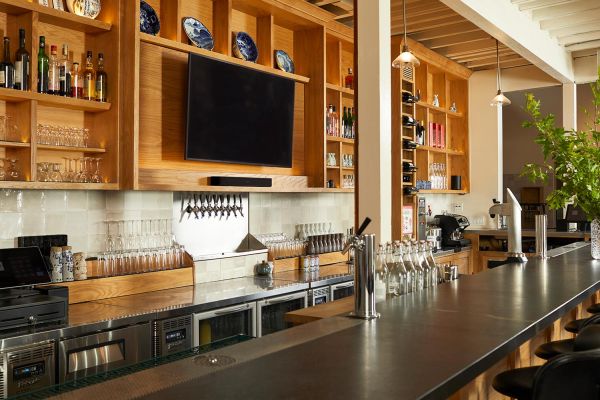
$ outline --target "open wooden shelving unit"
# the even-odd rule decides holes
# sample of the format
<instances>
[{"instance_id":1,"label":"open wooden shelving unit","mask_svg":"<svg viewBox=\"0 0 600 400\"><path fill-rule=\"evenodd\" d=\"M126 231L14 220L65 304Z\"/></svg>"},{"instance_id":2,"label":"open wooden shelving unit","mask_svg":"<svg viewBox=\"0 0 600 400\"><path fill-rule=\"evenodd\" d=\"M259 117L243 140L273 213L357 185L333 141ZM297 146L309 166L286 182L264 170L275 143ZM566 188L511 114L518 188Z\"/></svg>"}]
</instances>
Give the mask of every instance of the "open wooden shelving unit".
<instances>
[{"instance_id":1,"label":"open wooden shelving unit","mask_svg":"<svg viewBox=\"0 0 600 400\"><path fill-rule=\"evenodd\" d=\"M326 189L326 178L330 173L326 167L325 158L328 143L325 137L325 120L326 96L339 81L326 82L328 54L328 37L346 43L344 48L353 50L351 29L331 20L330 14L308 3L291 0L197 0L193 1L149 0L149 4L156 10L161 22L161 32L155 36L139 32L139 1L123 2L121 47L128 50L121 59L125 87L122 93L121 117L121 187L125 189L144 190L247 191L300 192L353 191L349 189ZM190 52L236 65L247 68L295 80L295 100L293 144L292 168L281 168L184 160L187 97L187 65ZM182 18L188 16L196 18L205 24L214 37L215 45L212 51L203 50L190 44L182 27ZM273 188L212 187L208 185L208 178L215 175L226 176L268 177L273 179ZM235 58L232 54L232 32L245 31L256 41L259 51L257 64ZM273 51L281 48L293 59L296 69L294 75L275 68ZM354 150L353 143L337 142L338 146ZM340 87L339 96L352 97L352 93Z\"/></svg>"},{"instance_id":2,"label":"open wooden shelving unit","mask_svg":"<svg viewBox=\"0 0 600 400\"><path fill-rule=\"evenodd\" d=\"M446 165L446 177L448 189L419 190L419 194L469 194L470 181L468 115L468 80L472 71L428 49L414 40L408 39L410 49L420 61L419 67L404 70L392 69L392 204L393 238L402 238L405 234L402 229L402 211L404 206L413 207L413 233L416 232L417 212L416 195L406 196L403 190L405 186L416 186L416 180L429 180L429 164L434 163L442 163ZM417 141L415 127L403 127L402 122L402 115L410 115L425 126L425 144L420 146L415 150L405 150L402 145L403 139ZM428 141L429 122L441 123L445 128L445 148L432 147ZM413 161L418 171L412 174L412 182L403 182L402 162ZM420 90L421 100L415 104L403 104L402 99L402 90L415 94ZM462 190L450 190L450 179L451 175L460 175L462 179ZM402 47L402 37L395 35L392 39L392 56L399 54ZM438 107L432 104L436 93L440 102ZM449 110L453 102L457 105L457 113Z\"/></svg>"},{"instance_id":3,"label":"open wooden shelving unit","mask_svg":"<svg viewBox=\"0 0 600 400\"><path fill-rule=\"evenodd\" d=\"M18 30L23 27L26 32L26 47L31 56L31 63L29 87L32 91L22 91L0 88L0 115L10 116L18 129L8 140L0 142L0 158L17 159L21 176L19 181L0 180L0 188L33 189L81 189L114 190L119 189L119 89L120 47L114 44L119 43L122 0L103 0L101 14L94 20L40 5L37 1L17 0L0 0L0 28L11 40L13 57L18 45ZM105 57L105 69L108 74L110 102L104 103L37 93L37 55L40 36L45 36L48 54L52 44L61 49L64 43L69 44L70 58L84 66L86 51L92 50L96 61L98 52L103 52ZM64 163L64 157L79 158L89 154L102 159L101 170L105 182L97 184L89 183L37 182L37 162ZM39 144L36 132L38 124L86 128L90 130L89 148L53 146Z\"/></svg>"},{"instance_id":4,"label":"open wooden shelving unit","mask_svg":"<svg viewBox=\"0 0 600 400\"><path fill-rule=\"evenodd\" d=\"M340 118L340 129L344 107L353 108L355 104L354 99L354 90L344 87L344 80L349 68L355 69L354 62L354 43L351 37L344 37L332 32L327 32L326 39L326 106L333 104ZM355 168L342 167L342 160L344 155L352 155L355 166L357 162L355 143L354 139L332 136L325 134L325 152L323 156L325 166L328 152L335 154L338 166L333 168L327 166L322 187L327 187L327 181L332 180L336 188L331 191L343 189L343 175L352 175L356 181Z\"/></svg>"}]
</instances>

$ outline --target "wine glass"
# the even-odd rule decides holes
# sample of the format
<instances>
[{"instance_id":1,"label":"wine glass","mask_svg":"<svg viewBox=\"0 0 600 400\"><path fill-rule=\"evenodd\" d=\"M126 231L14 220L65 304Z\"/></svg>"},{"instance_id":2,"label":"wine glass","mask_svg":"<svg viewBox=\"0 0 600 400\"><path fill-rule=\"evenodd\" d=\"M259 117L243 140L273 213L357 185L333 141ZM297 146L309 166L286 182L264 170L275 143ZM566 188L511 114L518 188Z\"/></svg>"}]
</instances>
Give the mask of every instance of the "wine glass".
<instances>
[{"instance_id":1,"label":"wine glass","mask_svg":"<svg viewBox=\"0 0 600 400\"><path fill-rule=\"evenodd\" d=\"M12 181L13 180L18 180L20 175L18 170L17 165L18 160L14 159L8 159L9 165L7 169L6 173Z\"/></svg>"},{"instance_id":2,"label":"wine glass","mask_svg":"<svg viewBox=\"0 0 600 400\"><path fill-rule=\"evenodd\" d=\"M0 158L0 181L2 181L6 179L5 166L6 159L4 158Z\"/></svg>"},{"instance_id":3,"label":"wine glass","mask_svg":"<svg viewBox=\"0 0 600 400\"><path fill-rule=\"evenodd\" d=\"M50 175L50 181L55 182L62 182L63 178L61 173L60 170L60 166L62 166L58 163L53 163L51 164L52 168Z\"/></svg>"},{"instance_id":4,"label":"wine glass","mask_svg":"<svg viewBox=\"0 0 600 400\"><path fill-rule=\"evenodd\" d=\"M94 172L91 177L91 182L94 183L100 183L102 182L102 178L100 174L100 166L101 158L94 158L90 160L95 163L95 167Z\"/></svg>"}]
</instances>

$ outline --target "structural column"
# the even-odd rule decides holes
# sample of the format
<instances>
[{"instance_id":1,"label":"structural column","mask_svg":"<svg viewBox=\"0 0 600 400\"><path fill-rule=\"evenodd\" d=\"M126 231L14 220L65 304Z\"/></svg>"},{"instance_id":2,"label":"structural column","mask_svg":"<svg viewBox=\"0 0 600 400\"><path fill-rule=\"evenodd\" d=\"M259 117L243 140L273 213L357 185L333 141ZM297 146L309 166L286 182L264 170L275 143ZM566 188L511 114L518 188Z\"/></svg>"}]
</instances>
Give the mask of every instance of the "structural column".
<instances>
[{"instance_id":1,"label":"structural column","mask_svg":"<svg viewBox=\"0 0 600 400\"><path fill-rule=\"evenodd\" d=\"M392 219L391 192L392 183L391 172L391 55L390 0L355 1L357 32L356 40L358 48L357 60L358 78L358 160L359 164L357 198L356 204L358 211L359 223L366 217L370 217L373 221L366 232L376 234L379 242L391 241L391 223Z\"/></svg>"},{"instance_id":2,"label":"structural column","mask_svg":"<svg viewBox=\"0 0 600 400\"><path fill-rule=\"evenodd\" d=\"M563 99L563 125L565 129L570 130L570 129L577 130L577 85L574 83L567 83L562 85Z\"/></svg>"}]
</instances>

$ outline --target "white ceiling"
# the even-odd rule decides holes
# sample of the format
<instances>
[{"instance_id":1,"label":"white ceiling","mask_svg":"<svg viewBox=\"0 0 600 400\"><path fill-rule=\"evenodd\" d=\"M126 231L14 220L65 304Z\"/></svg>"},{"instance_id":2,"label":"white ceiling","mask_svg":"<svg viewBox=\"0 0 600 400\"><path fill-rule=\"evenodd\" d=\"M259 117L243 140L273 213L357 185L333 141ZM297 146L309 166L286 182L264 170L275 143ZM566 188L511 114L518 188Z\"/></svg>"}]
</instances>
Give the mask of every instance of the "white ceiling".
<instances>
[{"instance_id":1,"label":"white ceiling","mask_svg":"<svg viewBox=\"0 0 600 400\"><path fill-rule=\"evenodd\" d=\"M600 0L505 0L512 3L522 12L528 14L534 23L539 24L540 29L546 32L569 52L577 52L595 50L600 48Z\"/></svg>"}]
</instances>

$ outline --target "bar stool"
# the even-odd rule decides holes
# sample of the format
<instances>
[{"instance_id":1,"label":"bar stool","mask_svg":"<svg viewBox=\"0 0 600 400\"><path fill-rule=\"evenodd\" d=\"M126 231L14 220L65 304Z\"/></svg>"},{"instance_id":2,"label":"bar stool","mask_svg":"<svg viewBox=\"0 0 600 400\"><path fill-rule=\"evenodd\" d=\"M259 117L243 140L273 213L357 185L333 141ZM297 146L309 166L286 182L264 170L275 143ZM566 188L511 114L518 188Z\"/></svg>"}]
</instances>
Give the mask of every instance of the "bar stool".
<instances>
[{"instance_id":1,"label":"bar stool","mask_svg":"<svg viewBox=\"0 0 600 400\"><path fill-rule=\"evenodd\" d=\"M561 354L585 350L600 348L600 320L600 315L595 315L586 320L582 325L581 331L577 337L573 339L568 339L553 341L540 345L535 351L535 355L545 360L548 360L556 356ZM595 328L593 329L585 329L587 328Z\"/></svg>"},{"instance_id":2,"label":"bar stool","mask_svg":"<svg viewBox=\"0 0 600 400\"><path fill-rule=\"evenodd\" d=\"M590 325L587 323L590 319L594 319L596 321L600 321L599 316L600 318L600 314L598 315L592 315L591 317L579 319L571 321L565 325L564 329L569 332L575 334L579 333L581 329L585 326ZM592 322L595 323L599 323L597 322Z\"/></svg>"},{"instance_id":3,"label":"bar stool","mask_svg":"<svg viewBox=\"0 0 600 400\"><path fill-rule=\"evenodd\" d=\"M596 303L591 305L587 308L587 312L591 314L600 314L600 303Z\"/></svg>"},{"instance_id":4,"label":"bar stool","mask_svg":"<svg viewBox=\"0 0 600 400\"><path fill-rule=\"evenodd\" d=\"M511 370L505 371L495 376L492 385L495 390L504 395L521 400L527 400L537 398L541 399L542 397L534 397L534 390L538 376L541 372L543 366L536 366L532 367L518 368ZM581 353L593 353L597 355L597 362L600 363L600 346L588 347L597 344L588 339L593 336L600 336L600 325L592 325L584 328L576 339L578 339L577 348L575 352L563 354L551 360L547 365L566 356L570 356ZM551 399L563 399L568 397L543 397L544 400ZM571 397L575 399L584 398L594 398L592 397ZM565 379L560 379L561 384L565 385ZM567 387L571 386L570 382L568 383ZM582 339L579 338L583 335Z\"/></svg>"}]
</instances>

